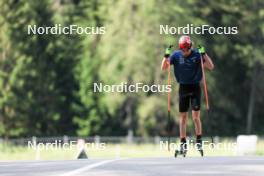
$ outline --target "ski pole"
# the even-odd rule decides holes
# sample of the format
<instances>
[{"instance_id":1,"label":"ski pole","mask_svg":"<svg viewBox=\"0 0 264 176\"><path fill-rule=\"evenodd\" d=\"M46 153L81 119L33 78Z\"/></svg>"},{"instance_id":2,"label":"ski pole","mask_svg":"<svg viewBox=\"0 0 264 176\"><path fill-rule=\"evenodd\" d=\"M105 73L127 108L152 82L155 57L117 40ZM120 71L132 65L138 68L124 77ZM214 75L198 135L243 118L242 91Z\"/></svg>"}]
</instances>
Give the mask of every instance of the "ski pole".
<instances>
[{"instance_id":1,"label":"ski pole","mask_svg":"<svg viewBox=\"0 0 264 176\"><path fill-rule=\"evenodd\" d=\"M168 108L168 117L167 121L168 119L167 125L168 141L168 151L170 151L170 136L171 130L171 126L170 122L171 124L170 113L170 101L171 103L170 98L171 94L169 90L168 92L168 98L167 96L168 100L167 98L168 103L167 101L168 105L167 104ZM170 64L169 62L168 69L168 86L170 86L170 91L171 89L171 81L170 76L171 78L170 73ZM170 49L174 46L172 45L170 45L169 48Z\"/></svg>"},{"instance_id":2,"label":"ski pole","mask_svg":"<svg viewBox=\"0 0 264 176\"><path fill-rule=\"evenodd\" d=\"M170 121L170 95L171 95L169 90L168 95L168 149L170 152L170 134L171 130L170 123L171 119ZM170 64L169 62L168 71L168 84L170 87L171 88L170 72Z\"/></svg>"},{"instance_id":3,"label":"ski pole","mask_svg":"<svg viewBox=\"0 0 264 176\"><path fill-rule=\"evenodd\" d=\"M209 101L207 88L206 77L204 68L203 59L201 55L201 65L202 69L203 81L203 87L205 99L206 107L206 114L208 121L210 121L209 116L209 107L210 109L209 105ZM211 140L213 144L214 143L212 134L211 136Z\"/></svg>"}]
</instances>

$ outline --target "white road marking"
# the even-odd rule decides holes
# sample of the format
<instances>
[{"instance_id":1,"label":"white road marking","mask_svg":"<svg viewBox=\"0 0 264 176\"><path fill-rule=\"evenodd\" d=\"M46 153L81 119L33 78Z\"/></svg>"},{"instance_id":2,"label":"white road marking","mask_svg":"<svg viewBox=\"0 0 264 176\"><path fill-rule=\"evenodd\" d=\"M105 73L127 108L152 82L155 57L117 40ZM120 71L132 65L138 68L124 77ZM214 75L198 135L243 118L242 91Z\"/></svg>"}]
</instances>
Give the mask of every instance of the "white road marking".
<instances>
[{"instance_id":1,"label":"white road marking","mask_svg":"<svg viewBox=\"0 0 264 176\"><path fill-rule=\"evenodd\" d=\"M89 165L75 170L62 174L61 176L74 176L81 173L85 171L87 171L92 169L106 164L109 163L119 160L121 159L115 159L113 160L107 160L99 162L92 164Z\"/></svg>"}]
</instances>

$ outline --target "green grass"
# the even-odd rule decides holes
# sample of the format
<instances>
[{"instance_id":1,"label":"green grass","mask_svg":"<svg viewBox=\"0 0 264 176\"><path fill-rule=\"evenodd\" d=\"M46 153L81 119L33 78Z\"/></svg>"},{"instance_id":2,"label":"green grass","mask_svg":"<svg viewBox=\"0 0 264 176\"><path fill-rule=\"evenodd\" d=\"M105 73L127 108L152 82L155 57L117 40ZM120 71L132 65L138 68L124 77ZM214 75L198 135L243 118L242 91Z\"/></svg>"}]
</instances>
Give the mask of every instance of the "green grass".
<instances>
[{"instance_id":1,"label":"green grass","mask_svg":"<svg viewBox=\"0 0 264 176\"><path fill-rule=\"evenodd\" d=\"M98 149L86 148L86 152L90 158L116 158L120 157L124 158L147 157L172 157L174 154L174 150L168 151L166 147L161 149L159 145L149 144L106 144L104 149ZM0 144L0 160L49 160L76 159L78 154L78 150L75 146L71 149L67 149L57 148L59 149L37 150L31 149L27 147L17 146L5 144ZM235 150L227 150L214 148L213 150L208 150L208 148L205 148L205 156L236 156ZM257 145L256 155L260 155L264 156L264 141L260 141ZM196 150L192 149L188 151L188 156L192 157L195 156L199 156L199 154ZM230 141L226 141L222 144L230 144Z\"/></svg>"}]
</instances>

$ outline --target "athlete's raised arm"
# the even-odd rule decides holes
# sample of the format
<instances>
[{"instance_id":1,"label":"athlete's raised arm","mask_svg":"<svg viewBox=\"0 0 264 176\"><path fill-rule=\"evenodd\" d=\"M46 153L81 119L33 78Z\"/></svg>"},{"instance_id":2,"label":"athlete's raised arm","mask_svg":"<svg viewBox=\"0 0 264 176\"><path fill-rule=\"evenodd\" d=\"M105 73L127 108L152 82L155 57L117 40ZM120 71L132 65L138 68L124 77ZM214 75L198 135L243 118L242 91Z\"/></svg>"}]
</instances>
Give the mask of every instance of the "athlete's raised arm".
<instances>
[{"instance_id":1,"label":"athlete's raised arm","mask_svg":"<svg viewBox=\"0 0 264 176\"><path fill-rule=\"evenodd\" d=\"M164 71L168 68L170 63L168 58L166 58L164 57L161 64L161 70Z\"/></svg>"},{"instance_id":2,"label":"athlete's raised arm","mask_svg":"<svg viewBox=\"0 0 264 176\"><path fill-rule=\"evenodd\" d=\"M214 68L214 64L211 58L206 54L203 55L204 63L204 67L210 70L213 70Z\"/></svg>"},{"instance_id":3,"label":"athlete's raised arm","mask_svg":"<svg viewBox=\"0 0 264 176\"><path fill-rule=\"evenodd\" d=\"M202 57L204 62L203 66L204 64L204 67L210 70L213 70L214 68L214 64L211 58L206 54L205 49L204 47L200 46L198 48L199 53L203 56Z\"/></svg>"},{"instance_id":4,"label":"athlete's raised arm","mask_svg":"<svg viewBox=\"0 0 264 176\"><path fill-rule=\"evenodd\" d=\"M162 59L161 70L165 71L169 66L170 64L169 58L172 52L172 45L171 45L167 48L166 49L163 60Z\"/></svg>"}]
</instances>

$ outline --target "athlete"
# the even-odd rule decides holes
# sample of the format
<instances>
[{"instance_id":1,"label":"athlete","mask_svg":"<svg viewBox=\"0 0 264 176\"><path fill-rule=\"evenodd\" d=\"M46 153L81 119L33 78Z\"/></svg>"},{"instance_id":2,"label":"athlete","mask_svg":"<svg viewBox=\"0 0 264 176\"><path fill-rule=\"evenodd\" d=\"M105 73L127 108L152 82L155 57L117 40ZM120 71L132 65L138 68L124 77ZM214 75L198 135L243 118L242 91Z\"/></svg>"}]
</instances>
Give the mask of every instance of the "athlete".
<instances>
[{"instance_id":1,"label":"athlete","mask_svg":"<svg viewBox=\"0 0 264 176\"><path fill-rule=\"evenodd\" d=\"M180 139L181 143L179 152L185 156L187 150L186 135L186 131L187 117L190 104L191 104L192 113L192 117L195 127L196 139L196 143L197 149L202 151L202 127L200 117L201 91L200 84L202 77L201 57L202 58L204 67L213 71L214 65L210 57L206 54L204 46L197 49L192 48L192 42L189 36L184 35L179 38L179 50L177 50L172 53L171 48L167 48L161 65L161 69L164 70L168 69L169 64L174 66L174 74L179 85L179 103L180 121L179 125L180 133ZM178 150L174 151L178 153Z\"/></svg>"}]
</instances>

